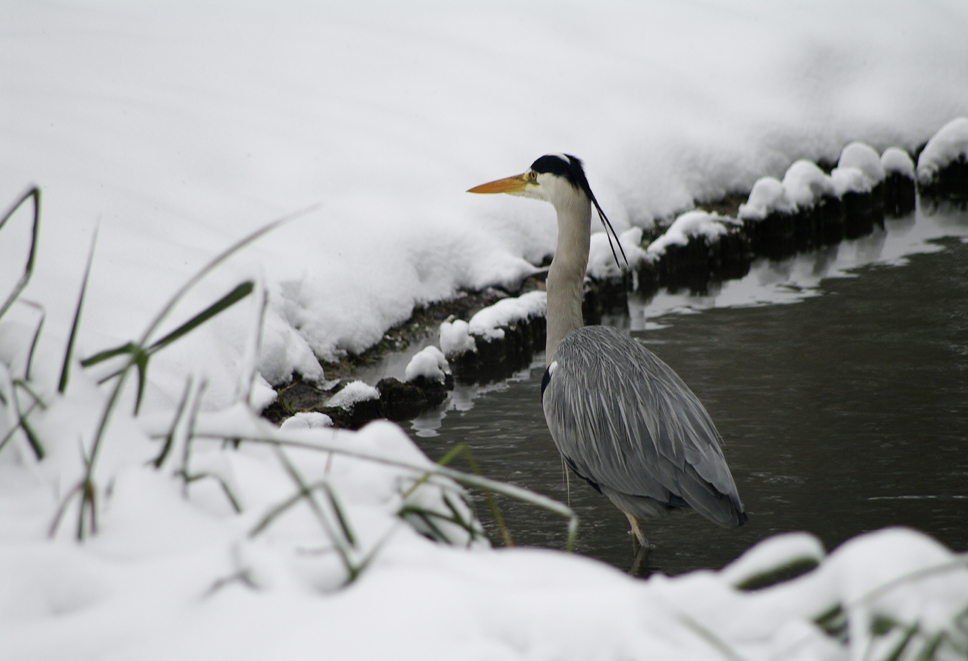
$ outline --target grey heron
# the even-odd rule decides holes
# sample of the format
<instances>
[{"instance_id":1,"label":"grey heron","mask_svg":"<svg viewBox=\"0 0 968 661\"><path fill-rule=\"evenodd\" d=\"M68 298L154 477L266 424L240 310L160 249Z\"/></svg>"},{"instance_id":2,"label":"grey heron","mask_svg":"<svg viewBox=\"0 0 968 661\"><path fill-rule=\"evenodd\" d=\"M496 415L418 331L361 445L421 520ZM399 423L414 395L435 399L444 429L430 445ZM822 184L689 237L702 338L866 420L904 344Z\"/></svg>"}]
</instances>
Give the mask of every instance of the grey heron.
<instances>
[{"instance_id":1,"label":"grey heron","mask_svg":"<svg viewBox=\"0 0 968 661\"><path fill-rule=\"evenodd\" d=\"M667 364L625 333L611 327L583 325L582 296L589 252L593 204L607 230L619 240L592 192L579 158L564 154L541 156L522 174L479 185L468 193L505 193L549 201L556 209L558 229L557 247L547 277L547 321L546 366L541 389L542 406L553 441L568 467L588 482L626 514L635 538L644 550L650 548L640 521L674 509L691 507L719 525L732 529L748 519L721 449L721 437L700 400Z\"/></svg>"}]
</instances>

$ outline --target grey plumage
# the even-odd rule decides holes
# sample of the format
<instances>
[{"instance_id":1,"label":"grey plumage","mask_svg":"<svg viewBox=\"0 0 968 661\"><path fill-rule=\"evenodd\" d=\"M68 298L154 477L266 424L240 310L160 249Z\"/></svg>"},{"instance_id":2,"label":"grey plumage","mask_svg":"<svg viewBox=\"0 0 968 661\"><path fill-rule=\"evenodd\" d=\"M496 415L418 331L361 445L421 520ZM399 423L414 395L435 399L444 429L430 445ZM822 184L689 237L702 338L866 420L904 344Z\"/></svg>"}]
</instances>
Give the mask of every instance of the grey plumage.
<instances>
[{"instance_id":1,"label":"grey plumage","mask_svg":"<svg viewBox=\"0 0 968 661\"><path fill-rule=\"evenodd\" d=\"M746 519L732 476L722 454L720 437L702 404L671 368L629 336L610 327L590 326L572 331L558 345L542 397L543 410L554 442L570 467L579 475L597 486L617 507L641 519L659 515L676 506L689 505L720 526L735 527Z\"/></svg>"}]
</instances>

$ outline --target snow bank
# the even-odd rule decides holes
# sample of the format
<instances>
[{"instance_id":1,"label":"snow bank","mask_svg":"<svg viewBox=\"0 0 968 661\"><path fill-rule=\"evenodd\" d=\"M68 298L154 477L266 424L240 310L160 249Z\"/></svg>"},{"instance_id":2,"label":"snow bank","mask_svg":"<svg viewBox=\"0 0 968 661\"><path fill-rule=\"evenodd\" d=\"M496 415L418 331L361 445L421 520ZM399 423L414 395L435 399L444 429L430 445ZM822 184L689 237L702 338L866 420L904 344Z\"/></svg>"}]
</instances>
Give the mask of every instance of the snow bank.
<instances>
[{"instance_id":1,"label":"snow bank","mask_svg":"<svg viewBox=\"0 0 968 661\"><path fill-rule=\"evenodd\" d=\"M963 38L968 26L965 6L824 2L811 8L723 2L674 8L609 2L560 10L556 4L458 7L289 3L284 8L219 4L41 3L13 0L0 8L4 32L5 110L0 116L0 200L11 200L32 180L45 187L39 269L25 294L48 308L44 343L65 344L78 283L95 222L101 229L78 346L84 355L126 342L143 329L163 300L216 252L260 224L318 203L316 210L269 235L216 273L194 302L212 301L245 276L264 277L270 300L259 368L270 383L283 383L295 372L312 381L323 377L313 355L328 360L368 348L421 304L451 296L460 289L515 284L556 246L553 210L510 199L485 204L463 192L471 185L521 170L541 153L565 150L583 157L593 190L619 231L675 216L700 201L749 188L763 175L778 177L797 159L834 159L849 140L913 150L968 105ZM240 310L159 356L148 382L148 406L169 406L179 398L184 371L199 368L209 377L205 406L230 403L236 385L225 380L246 346ZM0 265L21 259L20 245L6 236L0 243Z\"/></svg>"},{"instance_id":2,"label":"snow bank","mask_svg":"<svg viewBox=\"0 0 968 661\"><path fill-rule=\"evenodd\" d=\"M921 185L926 185L931 183L942 168L961 157L968 159L968 117L958 117L945 124L938 132L931 137L918 159L917 172L918 180Z\"/></svg>"},{"instance_id":3,"label":"snow bank","mask_svg":"<svg viewBox=\"0 0 968 661\"><path fill-rule=\"evenodd\" d=\"M885 168L877 151L867 144L855 141L847 145L841 153L837 166L828 176L813 162L803 159L794 162L787 170L781 182L772 177L763 177L755 183L747 202L739 206L738 217L743 220L756 222L763 220L772 213L790 214L811 208L826 196L842 197L848 192L869 192L885 179ZM902 167L899 155L895 154L888 158L897 167Z\"/></svg>"}]
</instances>

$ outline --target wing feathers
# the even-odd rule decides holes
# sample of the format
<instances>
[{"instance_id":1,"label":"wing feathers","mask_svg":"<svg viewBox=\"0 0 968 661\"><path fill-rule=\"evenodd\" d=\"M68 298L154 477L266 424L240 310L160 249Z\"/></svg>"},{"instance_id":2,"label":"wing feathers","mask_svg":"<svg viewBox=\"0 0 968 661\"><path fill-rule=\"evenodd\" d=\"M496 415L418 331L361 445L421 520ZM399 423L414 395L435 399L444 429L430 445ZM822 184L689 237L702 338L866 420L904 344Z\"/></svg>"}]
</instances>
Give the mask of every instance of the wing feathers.
<instances>
[{"instance_id":1,"label":"wing feathers","mask_svg":"<svg viewBox=\"0 0 968 661\"><path fill-rule=\"evenodd\" d=\"M612 327L592 326L573 331L556 347L556 369L544 385L542 402L549 428L559 450L581 476L601 486L604 493L625 509L615 498L659 500L660 510L669 503L671 495L678 496L719 525L736 526L744 516L737 490L722 453L720 436L701 403L670 367L630 337ZM650 504L640 514L651 515L656 513Z\"/></svg>"}]
</instances>

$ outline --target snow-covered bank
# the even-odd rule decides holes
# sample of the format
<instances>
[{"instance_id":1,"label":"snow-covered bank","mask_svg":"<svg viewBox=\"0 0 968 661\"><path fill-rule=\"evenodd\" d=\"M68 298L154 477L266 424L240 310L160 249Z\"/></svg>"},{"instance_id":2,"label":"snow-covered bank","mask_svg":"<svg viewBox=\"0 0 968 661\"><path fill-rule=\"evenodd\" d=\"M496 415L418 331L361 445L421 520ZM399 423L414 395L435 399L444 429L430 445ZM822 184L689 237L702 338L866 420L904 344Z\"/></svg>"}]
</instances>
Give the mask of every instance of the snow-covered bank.
<instances>
[{"instance_id":1,"label":"snow-covered bank","mask_svg":"<svg viewBox=\"0 0 968 661\"><path fill-rule=\"evenodd\" d=\"M748 190L762 175L778 176L798 158L835 160L847 141L913 149L968 106L967 12L961 3L818 3L790 8L767 3L532 5L397 6L391 3L344 5L293 3L284 10L230 5L8 2L3 5L3 73L6 92L0 119L0 199L11 200L29 181L39 182L46 192L39 271L27 295L45 302L50 316L44 342L63 344L76 292L62 283L78 281L95 222L101 230L80 346L87 353L130 339L154 312L152 306L206 259L256 225L319 201L321 209L265 238L220 277L264 273L272 296L261 369L270 382L284 379L294 369L316 378L313 352L325 359L372 345L392 325L407 318L414 305L485 285L516 282L553 249L555 228L550 208L498 200L484 204L462 192L475 183L520 170L543 152L566 150L585 158L593 188L618 229L652 222L729 191ZM225 404L233 388L222 380L243 348L233 322L220 322L158 362L148 399L171 406L181 389L178 373L198 367L210 373L207 402ZM4 263L21 255L8 236L0 247Z\"/></svg>"}]
</instances>

